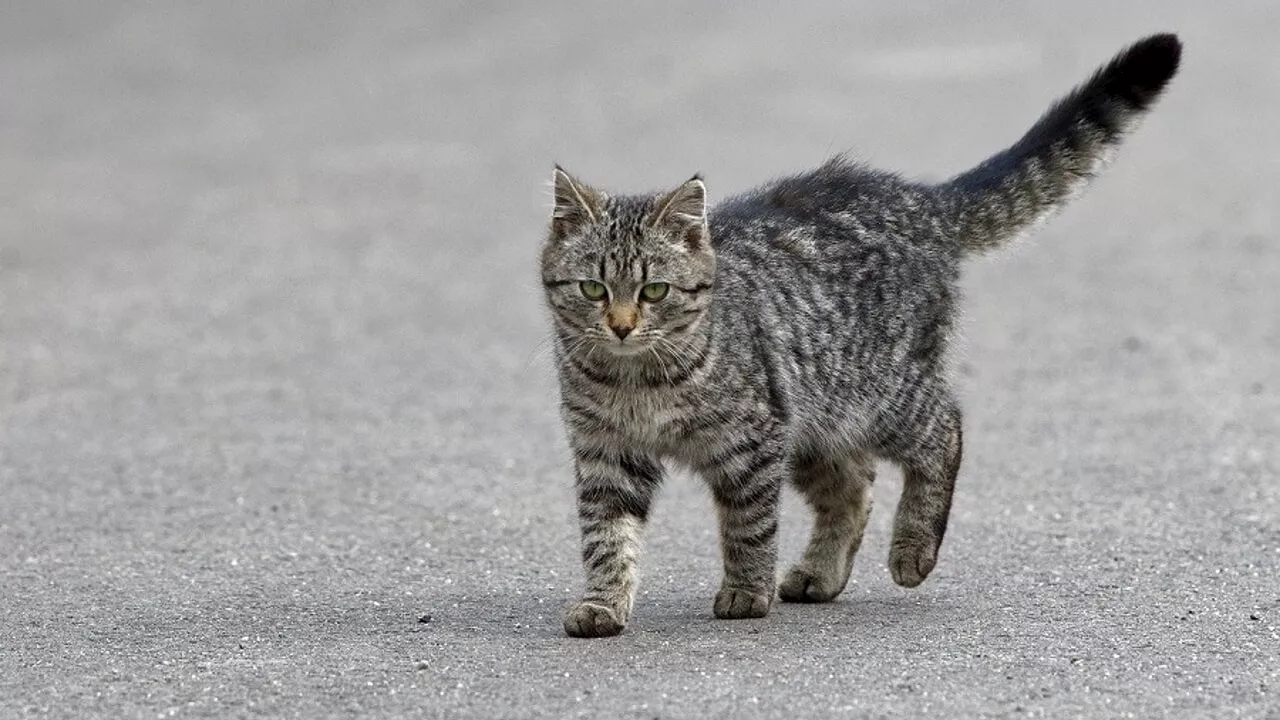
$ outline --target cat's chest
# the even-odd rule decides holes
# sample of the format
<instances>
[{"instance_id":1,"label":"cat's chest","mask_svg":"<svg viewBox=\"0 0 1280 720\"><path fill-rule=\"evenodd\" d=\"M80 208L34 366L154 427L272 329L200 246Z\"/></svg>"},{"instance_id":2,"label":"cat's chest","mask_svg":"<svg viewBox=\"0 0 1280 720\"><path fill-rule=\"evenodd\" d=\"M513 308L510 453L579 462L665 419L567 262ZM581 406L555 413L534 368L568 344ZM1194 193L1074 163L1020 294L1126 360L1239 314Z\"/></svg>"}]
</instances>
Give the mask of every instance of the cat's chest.
<instances>
[{"instance_id":1,"label":"cat's chest","mask_svg":"<svg viewBox=\"0 0 1280 720\"><path fill-rule=\"evenodd\" d=\"M621 440L661 452L670 452L682 441L681 430L690 416L692 405L686 394L671 390L644 392L622 390L613 392L603 399L602 404L614 421L616 430L623 436Z\"/></svg>"}]
</instances>

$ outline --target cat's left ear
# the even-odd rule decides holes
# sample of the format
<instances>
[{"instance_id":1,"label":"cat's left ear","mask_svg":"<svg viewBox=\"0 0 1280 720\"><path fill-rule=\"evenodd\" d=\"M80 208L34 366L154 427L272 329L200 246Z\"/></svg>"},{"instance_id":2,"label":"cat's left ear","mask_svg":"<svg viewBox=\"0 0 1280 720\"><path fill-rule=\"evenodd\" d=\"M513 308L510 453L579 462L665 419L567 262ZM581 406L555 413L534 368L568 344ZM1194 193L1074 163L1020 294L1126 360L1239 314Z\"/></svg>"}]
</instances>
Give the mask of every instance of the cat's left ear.
<instances>
[{"instance_id":1,"label":"cat's left ear","mask_svg":"<svg viewBox=\"0 0 1280 720\"><path fill-rule=\"evenodd\" d=\"M700 175L696 175L679 187L667 194L659 198L649 219L650 226L657 228L665 228L678 234L685 243L691 247L698 247L705 243L707 238L706 187Z\"/></svg>"}]
</instances>

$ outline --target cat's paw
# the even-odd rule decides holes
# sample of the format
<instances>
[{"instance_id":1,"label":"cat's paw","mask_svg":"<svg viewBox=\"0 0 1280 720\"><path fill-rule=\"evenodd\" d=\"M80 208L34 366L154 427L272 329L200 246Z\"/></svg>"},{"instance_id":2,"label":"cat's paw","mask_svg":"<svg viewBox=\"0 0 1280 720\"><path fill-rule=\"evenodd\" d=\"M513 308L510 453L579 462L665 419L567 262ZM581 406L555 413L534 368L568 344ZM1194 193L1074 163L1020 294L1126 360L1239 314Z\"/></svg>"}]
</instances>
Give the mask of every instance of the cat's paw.
<instances>
[{"instance_id":1,"label":"cat's paw","mask_svg":"<svg viewBox=\"0 0 1280 720\"><path fill-rule=\"evenodd\" d=\"M896 542L891 547L889 565L893 579L900 586L912 588L921 584L936 565L937 547L934 543L913 542L900 544Z\"/></svg>"},{"instance_id":2,"label":"cat's paw","mask_svg":"<svg viewBox=\"0 0 1280 720\"><path fill-rule=\"evenodd\" d=\"M833 601L843 590L847 581L847 574L843 579L829 573L825 574L804 565L796 565L787 574L779 588L779 596L785 602L818 603Z\"/></svg>"},{"instance_id":3,"label":"cat's paw","mask_svg":"<svg viewBox=\"0 0 1280 720\"><path fill-rule=\"evenodd\" d=\"M588 638L607 637L619 635L625 627L625 622L616 611L603 605L584 601L577 604L569 610L564 619L564 630L570 637Z\"/></svg>"},{"instance_id":4,"label":"cat's paw","mask_svg":"<svg viewBox=\"0 0 1280 720\"><path fill-rule=\"evenodd\" d=\"M772 589L768 592L762 592L745 588L731 587L721 587L715 599L713 609L714 614L717 618L726 619L761 618L768 614L772 599Z\"/></svg>"}]
</instances>

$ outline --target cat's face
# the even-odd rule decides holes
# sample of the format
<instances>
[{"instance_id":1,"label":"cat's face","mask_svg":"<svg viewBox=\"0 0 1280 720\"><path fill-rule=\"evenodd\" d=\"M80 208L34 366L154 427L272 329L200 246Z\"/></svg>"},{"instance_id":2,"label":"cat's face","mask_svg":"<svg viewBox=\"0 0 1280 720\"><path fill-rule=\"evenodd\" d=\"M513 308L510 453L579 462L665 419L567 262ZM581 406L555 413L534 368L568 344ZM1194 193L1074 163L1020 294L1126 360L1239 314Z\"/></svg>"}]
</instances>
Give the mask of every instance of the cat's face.
<instances>
[{"instance_id":1,"label":"cat's face","mask_svg":"<svg viewBox=\"0 0 1280 720\"><path fill-rule=\"evenodd\" d=\"M578 182L557 166L555 174L556 205L542 259L542 277L553 319L571 352L601 350L613 356L633 356L671 346L697 329L710 304L715 262L707 231L705 186L697 176L670 193L650 196L612 197Z\"/></svg>"}]
</instances>

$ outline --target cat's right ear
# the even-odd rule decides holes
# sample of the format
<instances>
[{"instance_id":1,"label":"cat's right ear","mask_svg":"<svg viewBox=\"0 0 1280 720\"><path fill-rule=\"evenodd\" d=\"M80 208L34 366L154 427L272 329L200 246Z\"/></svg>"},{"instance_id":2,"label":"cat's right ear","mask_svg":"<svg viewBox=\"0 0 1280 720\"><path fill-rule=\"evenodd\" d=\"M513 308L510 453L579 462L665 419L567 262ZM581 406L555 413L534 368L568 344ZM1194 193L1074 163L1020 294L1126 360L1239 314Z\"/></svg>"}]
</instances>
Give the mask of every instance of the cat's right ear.
<instances>
[{"instance_id":1,"label":"cat's right ear","mask_svg":"<svg viewBox=\"0 0 1280 720\"><path fill-rule=\"evenodd\" d=\"M555 165L553 180L555 206L552 214L551 237L555 240L563 240L582 228L599 221L605 197L603 193L577 181L558 165Z\"/></svg>"}]
</instances>

